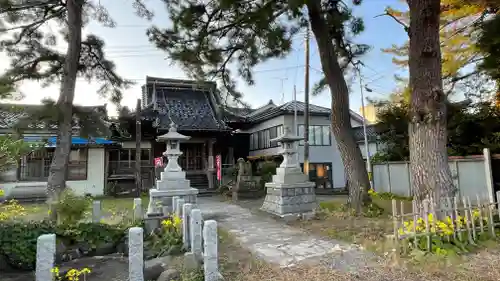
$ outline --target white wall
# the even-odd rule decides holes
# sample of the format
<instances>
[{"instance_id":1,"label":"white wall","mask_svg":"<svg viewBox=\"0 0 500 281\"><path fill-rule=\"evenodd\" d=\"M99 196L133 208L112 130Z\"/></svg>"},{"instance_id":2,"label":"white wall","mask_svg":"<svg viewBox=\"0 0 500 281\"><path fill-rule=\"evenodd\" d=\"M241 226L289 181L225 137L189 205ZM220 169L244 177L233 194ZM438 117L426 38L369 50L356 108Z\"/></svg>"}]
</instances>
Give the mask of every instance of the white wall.
<instances>
[{"instance_id":1,"label":"white wall","mask_svg":"<svg viewBox=\"0 0 500 281\"><path fill-rule=\"evenodd\" d=\"M381 146L383 145L375 142L368 142L368 144L369 152L370 156L374 156L377 152L381 150ZM365 143L364 142L358 142L358 145L361 151L363 158L366 159Z\"/></svg>"},{"instance_id":2,"label":"white wall","mask_svg":"<svg viewBox=\"0 0 500 281\"><path fill-rule=\"evenodd\" d=\"M77 181L67 181L66 183L75 193L80 195L89 194L96 196L103 195L104 191L105 157L105 148L89 148L88 153L87 180ZM6 183L1 183L1 187L5 190L6 195L9 194L11 189L17 186L42 186L46 185L46 182L8 182Z\"/></svg>"},{"instance_id":3,"label":"white wall","mask_svg":"<svg viewBox=\"0 0 500 281\"><path fill-rule=\"evenodd\" d=\"M486 165L484 158L466 159L449 159L449 164L455 186L458 188L459 192L458 196L462 196L469 197L473 203L478 195L482 201L488 201L492 195L487 184L488 180L485 173ZM373 171L374 189L378 192L390 192L401 195L407 196L411 196L410 183L410 171L408 162L400 161L402 162L392 162L373 165Z\"/></svg>"}]
</instances>

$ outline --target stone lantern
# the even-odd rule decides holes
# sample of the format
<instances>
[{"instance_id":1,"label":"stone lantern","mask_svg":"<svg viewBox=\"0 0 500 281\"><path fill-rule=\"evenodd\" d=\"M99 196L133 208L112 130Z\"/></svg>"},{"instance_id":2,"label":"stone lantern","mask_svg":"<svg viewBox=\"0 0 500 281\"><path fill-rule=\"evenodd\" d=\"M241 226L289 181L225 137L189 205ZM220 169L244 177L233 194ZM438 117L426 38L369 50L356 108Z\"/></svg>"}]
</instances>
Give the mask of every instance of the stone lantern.
<instances>
[{"instance_id":1,"label":"stone lantern","mask_svg":"<svg viewBox=\"0 0 500 281\"><path fill-rule=\"evenodd\" d=\"M198 189L190 187L190 181L186 179L186 174L179 165L178 160L182 153L180 149L180 143L191 138L177 132L177 126L172 121L168 133L158 137L157 142L166 142L166 150L163 154L168 160L167 164L163 172L161 172L160 180L157 180L156 188L149 191L150 199L148 210L148 216L160 215L164 207L168 207L168 209L172 211L172 197L176 196L184 200L185 203L196 203L196 197L198 193Z\"/></svg>"},{"instance_id":2,"label":"stone lantern","mask_svg":"<svg viewBox=\"0 0 500 281\"><path fill-rule=\"evenodd\" d=\"M308 218L314 215L314 211L316 208L315 183L309 181L309 178L303 173L297 160L297 148L296 143L304 138L292 134L289 127L285 127L284 134L272 140L278 142L282 150L280 154L283 155L283 161L280 166L276 170L276 175L273 175L272 182L266 183L267 194L261 209L262 210L282 218L287 219Z\"/></svg>"},{"instance_id":3,"label":"stone lantern","mask_svg":"<svg viewBox=\"0 0 500 281\"><path fill-rule=\"evenodd\" d=\"M166 142L166 150L163 154L168 160L167 164L164 171L161 176L162 180L167 174L172 177L178 178L180 177L185 178L185 172L182 171L182 169L178 163L178 158L182 155L182 151L180 149L180 143L183 141L189 140L191 137L183 135L177 132L177 127L173 121L170 125L170 128L167 134L162 135L157 138L158 142Z\"/></svg>"}]
</instances>

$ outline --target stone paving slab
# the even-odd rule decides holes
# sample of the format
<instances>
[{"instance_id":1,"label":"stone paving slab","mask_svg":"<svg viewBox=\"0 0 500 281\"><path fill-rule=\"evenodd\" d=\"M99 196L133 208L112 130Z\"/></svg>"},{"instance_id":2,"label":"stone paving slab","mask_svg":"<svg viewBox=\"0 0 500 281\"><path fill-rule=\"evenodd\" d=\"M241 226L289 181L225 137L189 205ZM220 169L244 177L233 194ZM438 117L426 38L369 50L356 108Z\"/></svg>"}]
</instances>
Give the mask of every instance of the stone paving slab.
<instances>
[{"instance_id":1,"label":"stone paving slab","mask_svg":"<svg viewBox=\"0 0 500 281\"><path fill-rule=\"evenodd\" d=\"M319 238L264 215L258 215L245 208L227 202L223 202L208 198L198 198L198 205L204 217L216 218L220 226L233 235L237 241L255 255L267 262L277 264L284 268L304 262L322 263L327 261L334 269L350 271L358 266L364 267L376 256L354 245L342 241Z\"/></svg>"}]
</instances>

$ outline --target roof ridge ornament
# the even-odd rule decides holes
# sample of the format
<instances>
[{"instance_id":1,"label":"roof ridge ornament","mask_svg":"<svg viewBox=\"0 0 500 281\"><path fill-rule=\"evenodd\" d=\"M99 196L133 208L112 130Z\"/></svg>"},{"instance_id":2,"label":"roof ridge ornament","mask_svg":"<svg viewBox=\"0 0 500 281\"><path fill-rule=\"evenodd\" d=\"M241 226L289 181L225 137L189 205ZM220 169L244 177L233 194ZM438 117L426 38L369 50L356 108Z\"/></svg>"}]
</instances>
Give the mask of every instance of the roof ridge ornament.
<instances>
[{"instance_id":1,"label":"roof ridge ornament","mask_svg":"<svg viewBox=\"0 0 500 281\"><path fill-rule=\"evenodd\" d=\"M177 126L172 120L170 124L169 132L177 132Z\"/></svg>"}]
</instances>

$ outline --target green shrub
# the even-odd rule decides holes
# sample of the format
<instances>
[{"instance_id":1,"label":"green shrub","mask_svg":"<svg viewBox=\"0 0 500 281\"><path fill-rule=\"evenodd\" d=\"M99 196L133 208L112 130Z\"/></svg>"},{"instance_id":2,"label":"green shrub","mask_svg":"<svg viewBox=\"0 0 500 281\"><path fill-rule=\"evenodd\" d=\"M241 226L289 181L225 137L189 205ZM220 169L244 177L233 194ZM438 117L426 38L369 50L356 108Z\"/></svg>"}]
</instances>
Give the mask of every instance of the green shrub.
<instances>
[{"instance_id":1,"label":"green shrub","mask_svg":"<svg viewBox=\"0 0 500 281\"><path fill-rule=\"evenodd\" d=\"M0 223L0 254L3 254L7 259L7 260L13 267L25 270L30 270L34 269L36 258L36 252L37 238L41 235L46 234L55 233L55 226L49 222L45 221L39 222L28 222L6 221Z\"/></svg>"},{"instance_id":2,"label":"green shrub","mask_svg":"<svg viewBox=\"0 0 500 281\"><path fill-rule=\"evenodd\" d=\"M56 209L60 222L67 224L74 224L81 220L84 216L86 210L90 207L91 203L91 198L81 196L77 196L74 192L69 189L66 189L61 193L59 201L56 204Z\"/></svg>"},{"instance_id":3,"label":"green shrub","mask_svg":"<svg viewBox=\"0 0 500 281\"><path fill-rule=\"evenodd\" d=\"M178 254L183 253L182 228L182 219L175 215L170 218L168 218L162 221L160 230L149 237L148 238L148 244L151 245L151 249L154 253L155 256L161 256Z\"/></svg>"},{"instance_id":4,"label":"green shrub","mask_svg":"<svg viewBox=\"0 0 500 281\"><path fill-rule=\"evenodd\" d=\"M65 238L70 244L76 244L84 242L88 244L92 249L94 249L101 245L111 243L115 245L120 242L125 237L126 227L121 226L117 226L99 223L82 223L72 226L60 226L56 229L58 236Z\"/></svg>"},{"instance_id":5,"label":"green shrub","mask_svg":"<svg viewBox=\"0 0 500 281\"><path fill-rule=\"evenodd\" d=\"M59 241L64 241L68 246L84 242L94 249L103 244L112 243L116 245L125 239L126 230L125 226L116 226L103 224L89 223L82 223L74 225L57 225L47 221L32 221L28 222L22 221L5 221L0 223L0 254L6 257L10 265L14 268L25 270L33 270L36 262L36 254L37 240L40 235L47 234L56 234Z\"/></svg>"}]
</instances>

